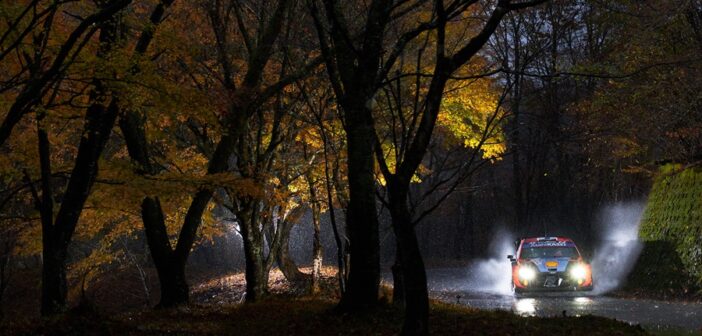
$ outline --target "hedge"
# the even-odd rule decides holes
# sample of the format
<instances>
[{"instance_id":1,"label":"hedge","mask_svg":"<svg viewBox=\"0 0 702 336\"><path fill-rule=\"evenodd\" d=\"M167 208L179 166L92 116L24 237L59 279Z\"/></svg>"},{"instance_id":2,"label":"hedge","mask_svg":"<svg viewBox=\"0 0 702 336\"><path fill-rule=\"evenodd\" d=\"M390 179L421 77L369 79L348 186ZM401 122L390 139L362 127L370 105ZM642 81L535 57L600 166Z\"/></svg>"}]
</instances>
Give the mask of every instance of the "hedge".
<instances>
[{"instance_id":1,"label":"hedge","mask_svg":"<svg viewBox=\"0 0 702 336\"><path fill-rule=\"evenodd\" d=\"M655 252L657 258L666 265L657 264L657 267L665 267L677 264L683 268L680 272L691 279L698 288L702 287L702 168L693 166L683 166L679 164L668 164L661 167L660 172L655 179L643 216L639 234L641 239L649 246L656 245ZM672 253L663 253L659 250L661 246L670 246ZM658 276L665 276L665 272L659 272ZM666 260L671 258L680 260ZM652 259L645 262L653 262Z\"/></svg>"}]
</instances>

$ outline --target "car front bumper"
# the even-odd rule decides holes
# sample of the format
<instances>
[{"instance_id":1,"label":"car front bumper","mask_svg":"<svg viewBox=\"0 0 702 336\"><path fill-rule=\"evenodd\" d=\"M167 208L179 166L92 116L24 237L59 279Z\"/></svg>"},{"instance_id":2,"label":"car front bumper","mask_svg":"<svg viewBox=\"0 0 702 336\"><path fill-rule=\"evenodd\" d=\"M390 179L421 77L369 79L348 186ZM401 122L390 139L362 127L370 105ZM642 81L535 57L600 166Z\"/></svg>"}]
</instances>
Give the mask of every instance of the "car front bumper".
<instances>
[{"instance_id":1,"label":"car front bumper","mask_svg":"<svg viewBox=\"0 0 702 336\"><path fill-rule=\"evenodd\" d=\"M592 290L592 281L583 281L579 283L578 281L573 279L565 272L542 272L537 273L536 277L526 283L515 283L515 292L550 291L587 291Z\"/></svg>"}]
</instances>

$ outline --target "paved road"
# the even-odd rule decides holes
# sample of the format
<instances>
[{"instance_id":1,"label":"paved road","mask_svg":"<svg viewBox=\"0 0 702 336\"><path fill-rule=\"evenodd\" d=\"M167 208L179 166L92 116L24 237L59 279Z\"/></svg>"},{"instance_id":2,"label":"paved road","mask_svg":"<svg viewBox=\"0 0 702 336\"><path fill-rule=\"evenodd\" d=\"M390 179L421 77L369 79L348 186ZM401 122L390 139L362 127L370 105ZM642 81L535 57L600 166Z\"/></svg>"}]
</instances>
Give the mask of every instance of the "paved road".
<instances>
[{"instance_id":1,"label":"paved road","mask_svg":"<svg viewBox=\"0 0 702 336\"><path fill-rule=\"evenodd\" d=\"M563 311L568 315L574 316L590 314L612 318L653 329L674 328L702 332L702 303L685 303L613 298L595 293L550 293L533 296L516 298L508 292L508 287L504 285L509 279L469 275L477 272L469 272L465 269L456 268L428 269L428 280L430 292L433 297L449 302L462 304L477 308L509 310L521 315L532 316L561 316Z\"/></svg>"}]
</instances>

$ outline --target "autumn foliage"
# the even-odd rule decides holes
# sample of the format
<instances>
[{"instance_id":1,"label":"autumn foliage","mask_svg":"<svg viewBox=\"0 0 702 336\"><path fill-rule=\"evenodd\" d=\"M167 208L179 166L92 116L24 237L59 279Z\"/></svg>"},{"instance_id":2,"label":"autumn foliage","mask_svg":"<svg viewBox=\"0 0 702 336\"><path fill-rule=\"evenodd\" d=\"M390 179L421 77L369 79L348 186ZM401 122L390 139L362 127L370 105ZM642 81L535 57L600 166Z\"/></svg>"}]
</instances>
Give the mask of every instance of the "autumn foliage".
<instances>
[{"instance_id":1,"label":"autumn foliage","mask_svg":"<svg viewBox=\"0 0 702 336\"><path fill-rule=\"evenodd\" d=\"M208 269L192 261L190 256L236 236L244 265L246 302L255 303L269 296L269 275L276 265L290 282L313 293L323 292L323 263L336 265L340 308L354 314L379 305L381 224L386 222L394 244L394 299L405 311L403 334L428 334L431 318L425 266L416 229L460 189L475 190L509 176L504 198L495 186L491 198L510 201L504 218L512 229L526 231L539 223L532 209L555 208L567 213L566 192L577 184L586 195L601 196L604 183L599 176L649 178L657 161L699 162L702 140L698 54L702 46L699 2L691 1L684 10L660 0L648 7L631 1L617 1L613 8L574 1L440 1L228 0L62 1L16 0L0 2L0 289L0 300L17 273L40 279L41 313L48 316L64 312L71 306L89 304L91 291L131 271L145 306L173 307L189 303L193 269ZM290 236L297 224L311 223L312 239L305 247L313 256L309 274L300 271L290 253ZM334 261L323 261L322 224L328 222L333 233ZM647 16L661 15L652 22L628 14ZM494 169L477 178L480 168Z\"/></svg>"}]
</instances>

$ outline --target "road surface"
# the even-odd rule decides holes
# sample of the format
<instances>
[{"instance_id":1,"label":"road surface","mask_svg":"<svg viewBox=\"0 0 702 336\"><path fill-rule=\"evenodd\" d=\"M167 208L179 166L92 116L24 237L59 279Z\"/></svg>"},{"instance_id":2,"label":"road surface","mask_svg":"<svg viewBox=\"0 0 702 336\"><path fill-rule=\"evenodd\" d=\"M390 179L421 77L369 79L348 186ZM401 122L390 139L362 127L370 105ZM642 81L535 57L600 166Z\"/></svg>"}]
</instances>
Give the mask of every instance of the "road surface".
<instances>
[{"instance_id":1,"label":"road surface","mask_svg":"<svg viewBox=\"0 0 702 336\"><path fill-rule=\"evenodd\" d=\"M639 324L648 329L666 329L671 328L702 332L702 304L614 298L594 293L549 293L517 298L510 294L507 285L510 278L480 277L471 276L474 272L459 268L427 269L429 289L432 297L448 302L461 304L482 309L498 309L512 311L517 314L528 316L562 316L564 310L569 317L589 314L612 318L634 324Z\"/></svg>"}]
</instances>

